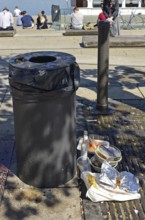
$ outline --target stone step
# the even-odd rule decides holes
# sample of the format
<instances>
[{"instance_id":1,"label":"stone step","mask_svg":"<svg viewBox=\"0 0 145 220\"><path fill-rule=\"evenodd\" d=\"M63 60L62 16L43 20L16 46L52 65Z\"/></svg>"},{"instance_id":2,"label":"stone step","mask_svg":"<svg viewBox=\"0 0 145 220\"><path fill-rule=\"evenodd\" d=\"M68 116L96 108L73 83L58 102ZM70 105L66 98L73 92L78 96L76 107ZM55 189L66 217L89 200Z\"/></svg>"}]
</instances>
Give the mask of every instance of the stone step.
<instances>
[{"instance_id":1,"label":"stone step","mask_svg":"<svg viewBox=\"0 0 145 220\"><path fill-rule=\"evenodd\" d=\"M145 47L145 35L137 36L139 35L126 36L128 35L120 35L122 36L110 37L110 47ZM98 37L90 36L83 36L82 39L82 43L83 47L88 48L97 48L98 46Z\"/></svg>"},{"instance_id":2,"label":"stone step","mask_svg":"<svg viewBox=\"0 0 145 220\"><path fill-rule=\"evenodd\" d=\"M0 30L0 37L12 37L16 34L16 30L15 29L13 30Z\"/></svg>"},{"instance_id":3,"label":"stone step","mask_svg":"<svg viewBox=\"0 0 145 220\"><path fill-rule=\"evenodd\" d=\"M65 36L77 36L92 35L98 35L98 29L90 30L82 30L68 29L69 30L64 30L66 31L62 34Z\"/></svg>"}]
</instances>

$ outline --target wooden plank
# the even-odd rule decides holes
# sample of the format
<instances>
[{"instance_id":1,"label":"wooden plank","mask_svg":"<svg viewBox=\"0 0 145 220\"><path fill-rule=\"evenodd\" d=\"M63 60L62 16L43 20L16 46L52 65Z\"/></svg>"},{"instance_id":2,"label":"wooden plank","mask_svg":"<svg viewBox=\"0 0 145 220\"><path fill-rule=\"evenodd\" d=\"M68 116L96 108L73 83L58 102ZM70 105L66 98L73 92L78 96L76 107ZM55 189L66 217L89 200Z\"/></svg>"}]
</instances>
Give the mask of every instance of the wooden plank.
<instances>
[{"instance_id":1,"label":"wooden plank","mask_svg":"<svg viewBox=\"0 0 145 220\"><path fill-rule=\"evenodd\" d=\"M13 37L16 33L16 29L12 30L0 30L0 37Z\"/></svg>"},{"instance_id":2,"label":"wooden plank","mask_svg":"<svg viewBox=\"0 0 145 220\"><path fill-rule=\"evenodd\" d=\"M65 31L66 32L62 34L65 36L77 36L92 35L97 35L98 33L98 29L90 30L81 30L69 29Z\"/></svg>"},{"instance_id":3,"label":"wooden plank","mask_svg":"<svg viewBox=\"0 0 145 220\"><path fill-rule=\"evenodd\" d=\"M122 36L110 37L110 47L145 47L145 36L126 36L120 35ZM90 36L83 36L82 39L82 43L85 48L97 48L98 46L98 37Z\"/></svg>"}]
</instances>

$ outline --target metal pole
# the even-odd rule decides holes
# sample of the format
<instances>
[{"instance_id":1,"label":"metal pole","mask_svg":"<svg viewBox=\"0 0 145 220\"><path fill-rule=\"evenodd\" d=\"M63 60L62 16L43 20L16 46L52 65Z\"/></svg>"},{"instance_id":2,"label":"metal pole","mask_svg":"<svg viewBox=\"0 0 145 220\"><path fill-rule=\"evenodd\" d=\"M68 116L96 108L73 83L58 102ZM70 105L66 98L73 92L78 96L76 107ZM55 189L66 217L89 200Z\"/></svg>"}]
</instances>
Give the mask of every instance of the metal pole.
<instances>
[{"instance_id":1,"label":"metal pole","mask_svg":"<svg viewBox=\"0 0 145 220\"><path fill-rule=\"evenodd\" d=\"M97 92L97 109L100 110L107 110L108 108L108 78L109 60L109 45L110 27L110 23L107 21L100 21L98 25L98 73Z\"/></svg>"}]
</instances>

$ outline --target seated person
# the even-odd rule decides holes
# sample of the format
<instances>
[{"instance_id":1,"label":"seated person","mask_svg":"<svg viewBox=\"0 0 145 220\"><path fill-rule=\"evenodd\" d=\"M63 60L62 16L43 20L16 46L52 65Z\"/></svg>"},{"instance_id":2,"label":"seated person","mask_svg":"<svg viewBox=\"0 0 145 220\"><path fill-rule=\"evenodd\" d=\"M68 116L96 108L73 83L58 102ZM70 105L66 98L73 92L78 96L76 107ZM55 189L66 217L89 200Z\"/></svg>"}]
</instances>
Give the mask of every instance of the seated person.
<instances>
[{"instance_id":1,"label":"seated person","mask_svg":"<svg viewBox=\"0 0 145 220\"><path fill-rule=\"evenodd\" d=\"M5 7L1 13L0 11L0 29L3 30L14 30L13 25L12 27L13 21L13 17L11 12L9 12L9 9Z\"/></svg>"},{"instance_id":2,"label":"seated person","mask_svg":"<svg viewBox=\"0 0 145 220\"><path fill-rule=\"evenodd\" d=\"M23 17L21 19L23 28L33 28L34 26L34 19L29 15L28 15L26 11L23 11Z\"/></svg>"},{"instance_id":3,"label":"seated person","mask_svg":"<svg viewBox=\"0 0 145 220\"><path fill-rule=\"evenodd\" d=\"M22 26L22 22L21 18L23 17L23 12L24 11L20 12L19 16L17 18L16 25L18 26Z\"/></svg>"},{"instance_id":4,"label":"seated person","mask_svg":"<svg viewBox=\"0 0 145 220\"><path fill-rule=\"evenodd\" d=\"M48 27L47 22L47 18L44 11L42 11L38 14L37 21L37 29L47 29Z\"/></svg>"},{"instance_id":5,"label":"seated person","mask_svg":"<svg viewBox=\"0 0 145 220\"><path fill-rule=\"evenodd\" d=\"M13 13L14 17L18 17L21 11L18 7L19 6L16 6Z\"/></svg>"},{"instance_id":6,"label":"seated person","mask_svg":"<svg viewBox=\"0 0 145 220\"><path fill-rule=\"evenodd\" d=\"M83 25L83 15L79 12L79 8L75 7L73 10L73 13L71 15L71 23L70 28L75 29L82 29Z\"/></svg>"}]
</instances>

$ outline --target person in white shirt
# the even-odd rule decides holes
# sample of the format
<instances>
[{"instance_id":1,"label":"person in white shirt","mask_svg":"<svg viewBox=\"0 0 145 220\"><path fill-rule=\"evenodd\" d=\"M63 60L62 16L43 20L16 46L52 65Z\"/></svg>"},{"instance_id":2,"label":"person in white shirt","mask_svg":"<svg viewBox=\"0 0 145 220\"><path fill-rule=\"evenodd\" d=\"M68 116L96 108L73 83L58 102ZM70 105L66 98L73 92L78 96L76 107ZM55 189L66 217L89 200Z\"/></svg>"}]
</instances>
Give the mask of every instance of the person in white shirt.
<instances>
[{"instance_id":1,"label":"person in white shirt","mask_svg":"<svg viewBox=\"0 0 145 220\"><path fill-rule=\"evenodd\" d=\"M73 10L73 13L71 15L71 28L74 29L82 29L83 25L83 15L79 12L79 8L75 7Z\"/></svg>"},{"instance_id":2,"label":"person in white shirt","mask_svg":"<svg viewBox=\"0 0 145 220\"><path fill-rule=\"evenodd\" d=\"M13 13L14 17L18 17L20 15L21 11L18 7L19 6L16 6Z\"/></svg>"},{"instance_id":3,"label":"person in white shirt","mask_svg":"<svg viewBox=\"0 0 145 220\"><path fill-rule=\"evenodd\" d=\"M12 26L13 22L13 20L14 22L13 17L11 12L9 12L9 9L5 7L1 13L0 11L0 28L3 29L9 29L10 28L11 30Z\"/></svg>"}]
</instances>

